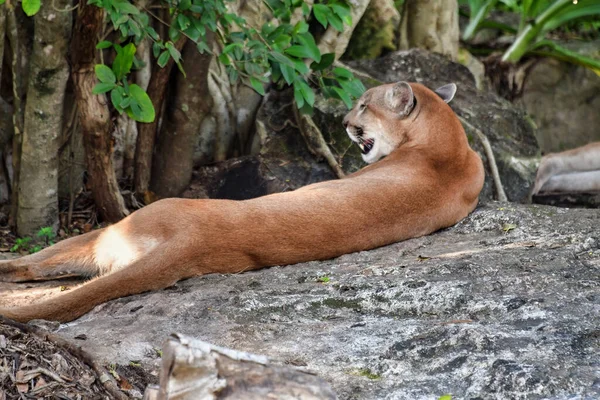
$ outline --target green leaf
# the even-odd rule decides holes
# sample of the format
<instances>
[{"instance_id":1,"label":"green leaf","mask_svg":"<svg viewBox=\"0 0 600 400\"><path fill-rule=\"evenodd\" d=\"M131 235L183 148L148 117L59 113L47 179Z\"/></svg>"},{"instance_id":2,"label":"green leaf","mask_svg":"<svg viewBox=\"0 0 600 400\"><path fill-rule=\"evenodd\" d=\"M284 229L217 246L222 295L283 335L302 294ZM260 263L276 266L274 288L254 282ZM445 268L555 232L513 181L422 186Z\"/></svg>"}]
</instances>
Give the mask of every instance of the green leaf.
<instances>
[{"instance_id":1,"label":"green leaf","mask_svg":"<svg viewBox=\"0 0 600 400\"><path fill-rule=\"evenodd\" d=\"M318 64L317 62L313 62L310 66L310 68L314 71L319 71L323 70L332 65L335 59L335 54L333 53L327 53L322 55L321 61Z\"/></svg>"},{"instance_id":2,"label":"green leaf","mask_svg":"<svg viewBox=\"0 0 600 400\"><path fill-rule=\"evenodd\" d=\"M129 117L139 122L149 123L154 121L155 117L155 112L154 107L147 93L139 86L135 84L131 84L129 87L129 95L132 99L132 103L126 111ZM135 106L135 110L131 109Z\"/></svg>"},{"instance_id":3,"label":"green leaf","mask_svg":"<svg viewBox=\"0 0 600 400\"><path fill-rule=\"evenodd\" d=\"M184 11L190 9L192 5L192 0L183 0L179 2L178 9Z\"/></svg>"},{"instance_id":4,"label":"green leaf","mask_svg":"<svg viewBox=\"0 0 600 400\"><path fill-rule=\"evenodd\" d=\"M328 22L328 14L332 14L329 8L325 5L321 4L314 4L313 7L313 12L315 17L320 24L325 28L327 28Z\"/></svg>"},{"instance_id":5,"label":"green leaf","mask_svg":"<svg viewBox=\"0 0 600 400\"><path fill-rule=\"evenodd\" d=\"M117 55L113 63L112 68L117 80L119 81L129 73L131 69L136 51L136 46L132 43L128 43L125 47L115 46L115 48L117 51Z\"/></svg>"},{"instance_id":6,"label":"green leaf","mask_svg":"<svg viewBox=\"0 0 600 400\"><path fill-rule=\"evenodd\" d=\"M279 52L275 51L271 51L270 53L269 51L269 56L274 60L280 63L281 64L286 65L293 68L294 67L294 63L287 57Z\"/></svg>"},{"instance_id":7,"label":"green leaf","mask_svg":"<svg viewBox=\"0 0 600 400\"><path fill-rule=\"evenodd\" d=\"M333 87L334 92L336 93L338 98L342 100L344 102L348 109L352 109L352 101L348 94L342 89L341 89L337 87Z\"/></svg>"},{"instance_id":8,"label":"green leaf","mask_svg":"<svg viewBox=\"0 0 600 400\"><path fill-rule=\"evenodd\" d=\"M348 25L352 25L351 11L349 6L345 4L334 4L330 6L333 11L336 14Z\"/></svg>"},{"instance_id":9,"label":"green leaf","mask_svg":"<svg viewBox=\"0 0 600 400\"><path fill-rule=\"evenodd\" d=\"M261 81L254 77L250 77L250 82L254 90L263 96L265 95L265 91L263 85Z\"/></svg>"},{"instance_id":10,"label":"green leaf","mask_svg":"<svg viewBox=\"0 0 600 400\"><path fill-rule=\"evenodd\" d=\"M122 87L117 87L112 90L110 95L112 104L119 113L120 114L122 114L125 108L121 105L124 99L124 91Z\"/></svg>"},{"instance_id":11,"label":"green leaf","mask_svg":"<svg viewBox=\"0 0 600 400\"><path fill-rule=\"evenodd\" d=\"M309 67L305 64L303 60L293 58L292 61L294 65L295 70L299 72L300 74L304 74L308 73L309 69Z\"/></svg>"},{"instance_id":12,"label":"green leaf","mask_svg":"<svg viewBox=\"0 0 600 400\"><path fill-rule=\"evenodd\" d=\"M185 15L183 14L179 14L177 17L177 21L181 30L185 30L189 28L187 27L190 27L191 23L190 19Z\"/></svg>"},{"instance_id":13,"label":"green leaf","mask_svg":"<svg viewBox=\"0 0 600 400\"><path fill-rule=\"evenodd\" d=\"M174 42L175 42L179 39L181 35L180 31L175 28L174 26L170 26L168 32L169 39Z\"/></svg>"},{"instance_id":14,"label":"green leaf","mask_svg":"<svg viewBox=\"0 0 600 400\"><path fill-rule=\"evenodd\" d=\"M107 66L103 64L99 64L95 65L95 73L99 81L103 83L108 83L115 84L116 82L116 77L112 70Z\"/></svg>"},{"instance_id":15,"label":"green leaf","mask_svg":"<svg viewBox=\"0 0 600 400\"><path fill-rule=\"evenodd\" d=\"M166 50L162 52L157 61L157 64L162 68L164 68L166 65L169 59L169 54Z\"/></svg>"},{"instance_id":16,"label":"green leaf","mask_svg":"<svg viewBox=\"0 0 600 400\"><path fill-rule=\"evenodd\" d=\"M320 63L321 57L320 50L316 44L314 38L309 32L297 35L297 39L302 45L306 50L309 55L307 56ZM294 47L296 46L291 46Z\"/></svg>"},{"instance_id":17,"label":"green leaf","mask_svg":"<svg viewBox=\"0 0 600 400\"><path fill-rule=\"evenodd\" d=\"M296 57L305 58L309 58L310 56L308 49L304 46L295 45L293 46L288 47L290 48L285 49L285 53L289 54Z\"/></svg>"},{"instance_id":18,"label":"green leaf","mask_svg":"<svg viewBox=\"0 0 600 400\"><path fill-rule=\"evenodd\" d=\"M156 58L160 55L161 49L160 43L154 42L152 46L152 48L153 56Z\"/></svg>"},{"instance_id":19,"label":"green leaf","mask_svg":"<svg viewBox=\"0 0 600 400\"><path fill-rule=\"evenodd\" d=\"M179 63L181 59L181 54L173 44L172 42L168 42L164 44L169 53L176 63Z\"/></svg>"},{"instance_id":20,"label":"green leaf","mask_svg":"<svg viewBox=\"0 0 600 400\"><path fill-rule=\"evenodd\" d=\"M114 44L112 42L108 41L101 41L96 45L96 49L105 49L110 47Z\"/></svg>"},{"instance_id":21,"label":"green leaf","mask_svg":"<svg viewBox=\"0 0 600 400\"><path fill-rule=\"evenodd\" d=\"M295 72L294 68L290 67L289 66L284 64L280 64L280 66L281 72L284 78L288 85L293 83L294 82L295 76Z\"/></svg>"},{"instance_id":22,"label":"green leaf","mask_svg":"<svg viewBox=\"0 0 600 400\"><path fill-rule=\"evenodd\" d=\"M40 9L41 5L41 1L39 0L23 0L22 3L22 8L26 15L30 17L35 15Z\"/></svg>"},{"instance_id":23,"label":"green leaf","mask_svg":"<svg viewBox=\"0 0 600 400\"><path fill-rule=\"evenodd\" d=\"M6 1L7 0L0 0L0 5L3 5Z\"/></svg>"},{"instance_id":24,"label":"green leaf","mask_svg":"<svg viewBox=\"0 0 600 400\"><path fill-rule=\"evenodd\" d=\"M308 32L309 28L308 24L303 20L302 19L294 26L293 30L293 34L300 34Z\"/></svg>"},{"instance_id":25,"label":"green leaf","mask_svg":"<svg viewBox=\"0 0 600 400\"><path fill-rule=\"evenodd\" d=\"M452 399L451 395L447 394L442 396L437 400L452 400Z\"/></svg>"},{"instance_id":26,"label":"green leaf","mask_svg":"<svg viewBox=\"0 0 600 400\"><path fill-rule=\"evenodd\" d=\"M243 46L242 45L241 43L230 43L223 48L222 53L224 54L228 54L232 52L235 48L239 48Z\"/></svg>"},{"instance_id":27,"label":"green leaf","mask_svg":"<svg viewBox=\"0 0 600 400\"><path fill-rule=\"evenodd\" d=\"M307 104L308 104L312 107L314 104L315 99L315 95L313 91L310 87L305 81L301 80L297 81L299 82L300 90Z\"/></svg>"},{"instance_id":28,"label":"green leaf","mask_svg":"<svg viewBox=\"0 0 600 400\"><path fill-rule=\"evenodd\" d=\"M294 82L294 98L296 102L298 108L301 108L304 104L304 97L302 94L302 92L299 85L296 84L296 82Z\"/></svg>"},{"instance_id":29,"label":"green leaf","mask_svg":"<svg viewBox=\"0 0 600 400\"><path fill-rule=\"evenodd\" d=\"M302 12L304 17L308 16L310 13L310 9L306 3L304 2L303 1L301 6L302 8Z\"/></svg>"},{"instance_id":30,"label":"green leaf","mask_svg":"<svg viewBox=\"0 0 600 400\"><path fill-rule=\"evenodd\" d=\"M328 17L328 20L331 25L332 26L341 33L343 30L343 23L341 19L341 18L334 14L330 14Z\"/></svg>"},{"instance_id":31,"label":"green leaf","mask_svg":"<svg viewBox=\"0 0 600 400\"><path fill-rule=\"evenodd\" d=\"M227 66L231 64L231 61L228 55L224 54L220 54L218 58L219 62L224 65Z\"/></svg>"},{"instance_id":32,"label":"green leaf","mask_svg":"<svg viewBox=\"0 0 600 400\"><path fill-rule=\"evenodd\" d=\"M205 41L201 41L197 43L197 48L200 53L203 54L206 52L209 54L211 54L211 50L210 49Z\"/></svg>"},{"instance_id":33,"label":"green leaf","mask_svg":"<svg viewBox=\"0 0 600 400\"><path fill-rule=\"evenodd\" d=\"M281 34L276 37L273 44L277 49L283 49L289 46L291 42L291 35Z\"/></svg>"},{"instance_id":34,"label":"green leaf","mask_svg":"<svg viewBox=\"0 0 600 400\"><path fill-rule=\"evenodd\" d=\"M349 79L353 78L353 74L345 68L337 67L333 69L333 72L335 76Z\"/></svg>"},{"instance_id":35,"label":"green leaf","mask_svg":"<svg viewBox=\"0 0 600 400\"><path fill-rule=\"evenodd\" d=\"M115 9L127 14L137 15L140 13L138 9L132 4L127 1L114 1L114 0L111 2Z\"/></svg>"},{"instance_id":36,"label":"green leaf","mask_svg":"<svg viewBox=\"0 0 600 400\"><path fill-rule=\"evenodd\" d=\"M339 83L343 90L350 94L352 97L357 98L361 96L366 90L364 86L360 80L356 79L352 79L348 80L343 78L338 78L337 82Z\"/></svg>"},{"instance_id":37,"label":"green leaf","mask_svg":"<svg viewBox=\"0 0 600 400\"><path fill-rule=\"evenodd\" d=\"M116 87L116 83L105 83L99 82L101 83L96 84L91 92L95 95L105 93L111 90Z\"/></svg>"}]
</instances>

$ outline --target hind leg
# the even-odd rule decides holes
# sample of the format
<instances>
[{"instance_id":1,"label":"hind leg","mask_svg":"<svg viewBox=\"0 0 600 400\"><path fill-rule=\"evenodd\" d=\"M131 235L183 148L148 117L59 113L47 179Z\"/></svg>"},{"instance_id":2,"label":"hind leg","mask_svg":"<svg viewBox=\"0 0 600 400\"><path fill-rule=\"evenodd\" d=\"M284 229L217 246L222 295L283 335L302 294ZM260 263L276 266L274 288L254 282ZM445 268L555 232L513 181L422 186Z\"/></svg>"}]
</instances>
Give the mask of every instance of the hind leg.
<instances>
[{"instance_id":1,"label":"hind leg","mask_svg":"<svg viewBox=\"0 0 600 400\"><path fill-rule=\"evenodd\" d=\"M12 260L0 261L0 281L9 282L19 282L37 280L49 280L67 276L83 276L88 277L97 275L99 270L94 260L94 243L103 230L98 230L86 234L67 239L37 253Z\"/></svg>"}]
</instances>

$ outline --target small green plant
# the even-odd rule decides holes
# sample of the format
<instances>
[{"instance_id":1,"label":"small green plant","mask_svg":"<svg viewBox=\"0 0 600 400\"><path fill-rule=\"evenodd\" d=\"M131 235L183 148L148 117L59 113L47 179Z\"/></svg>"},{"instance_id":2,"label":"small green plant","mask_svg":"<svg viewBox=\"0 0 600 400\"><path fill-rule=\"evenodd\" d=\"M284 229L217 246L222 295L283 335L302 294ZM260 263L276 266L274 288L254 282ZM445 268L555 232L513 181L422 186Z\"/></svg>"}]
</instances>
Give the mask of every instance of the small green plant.
<instances>
[{"instance_id":1,"label":"small green plant","mask_svg":"<svg viewBox=\"0 0 600 400\"><path fill-rule=\"evenodd\" d=\"M452 396L449 394L447 394L442 396L437 400L452 400Z\"/></svg>"},{"instance_id":2,"label":"small green plant","mask_svg":"<svg viewBox=\"0 0 600 400\"><path fill-rule=\"evenodd\" d=\"M460 2L468 4L470 12L470 20L463 34L463 40L467 41L473 38L476 32L483 27L494 27L516 34L515 40L503 55L502 60L507 62L518 63L525 54L536 54L555 58L587 67L600 74L600 60L590 58L569 50L548 39L548 34L552 31L583 18L600 15L600 0L463 0ZM499 5L521 16L517 27L500 24L491 25L486 23L490 12Z\"/></svg>"},{"instance_id":3,"label":"small green plant","mask_svg":"<svg viewBox=\"0 0 600 400\"><path fill-rule=\"evenodd\" d=\"M45 245L49 246L54 244L54 240L56 236L52 227L43 227L38 231L36 236L42 240L43 240Z\"/></svg>"},{"instance_id":4,"label":"small green plant","mask_svg":"<svg viewBox=\"0 0 600 400\"><path fill-rule=\"evenodd\" d=\"M54 244L54 240L56 237L56 235L51 227L42 227L36 234L36 239L34 243L32 237L17 238L14 245L10 249L11 252L27 252L31 254L38 252L46 247Z\"/></svg>"},{"instance_id":5,"label":"small green plant","mask_svg":"<svg viewBox=\"0 0 600 400\"><path fill-rule=\"evenodd\" d=\"M17 238L14 245L11 247L10 251L13 252L28 251L30 248L30 243L32 239L29 237L25 237L23 238Z\"/></svg>"},{"instance_id":6,"label":"small green plant","mask_svg":"<svg viewBox=\"0 0 600 400\"><path fill-rule=\"evenodd\" d=\"M322 276L318 278L317 277L317 282L323 283L327 283L330 282L330 278L327 276Z\"/></svg>"}]
</instances>

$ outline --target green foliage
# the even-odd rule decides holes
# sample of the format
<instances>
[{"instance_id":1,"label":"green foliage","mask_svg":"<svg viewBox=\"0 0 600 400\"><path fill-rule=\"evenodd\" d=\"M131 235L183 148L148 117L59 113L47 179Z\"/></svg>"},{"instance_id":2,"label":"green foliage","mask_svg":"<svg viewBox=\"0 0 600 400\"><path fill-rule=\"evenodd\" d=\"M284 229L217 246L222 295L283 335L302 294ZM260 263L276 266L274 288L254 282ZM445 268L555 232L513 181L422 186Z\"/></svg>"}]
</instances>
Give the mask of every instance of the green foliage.
<instances>
[{"instance_id":1,"label":"green foliage","mask_svg":"<svg viewBox=\"0 0 600 400\"><path fill-rule=\"evenodd\" d=\"M32 237L17 238L14 245L10 249L11 252L28 252L31 254L38 252L43 249L43 248L54 244L54 240L56 236L52 228L53 227L42 227L36 234L36 239L34 243Z\"/></svg>"},{"instance_id":2,"label":"green foliage","mask_svg":"<svg viewBox=\"0 0 600 400\"><path fill-rule=\"evenodd\" d=\"M452 400L452 396L448 394L442 396L437 400Z\"/></svg>"},{"instance_id":3,"label":"green foliage","mask_svg":"<svg viewBox=\"0 0 600 400\"><path fill-rule=\"evenodd\" d=\"M158 65L164 68L171 59L185 75L181 62L181 55L174 44L183 35L193 42L201 53L212 52L207 40L207 33L212 32L224 46L216 58L224 66L232 84L240 80L261 94L265 95L265 86L271 82L279 87L292 85L297 106L302 112L311 113L315 98L314 86L319 87L326 96L341 99L350 109L353 98L359 97L366 88L348 71L342 68L332 68L334 54L321 54L313 36L309 31L308 19L313 18L325 27L331 26L339 31L352 22L348 0L329 0L318 2L311 10L302 0L264 0L277 19L277 23L266 23L261 27L251 27L241 16L228 12L224 0L162 0L171 13L167 38L162 38L150 25L150 17L158 18L149 10L139 10L126 0L89 0L89 3L105 9L115 31L121 33L118 42L102 41L96 47L100 49L113 49L117 54L112 65L98 65L95 70L99 82L94 89L94 94L110 93L111 103L119 113L126 112L129 117L137 121L150 122L155 119L155 112L149 97L139 86L127 82L131 70L136 68L135 48L143 38L149 38L153 41L152 51ZM291 18L294 11L300 7L304 18L293 24Z\"/></svg>"},{"instance_id":4,"label":"green foliage","mask_svg":"<svg viewBox=\"0 0 600 400\"><path fill-rule=\"evenodd\" d=\"M492 9L499 7L520 14L520 21L518 27L496 26L509 31L516 32L517 36L512 44L503 56L502 60L517 63L525 54L543 51L544 55L579 64L600 72L600 61L592 59L564 49L554 42L547 39L548 33L552 31L587 17L593 16L600 17L600 0L463 0L460 2L468 4L470 11L470 20L463 34L463 40L470 40L480 28L484 27L487 18Z\"/></svg>"},{"instance_id":5,"label":"green foliage","mask_svg":"<svg viewBox=\"0 0 600 400\"><path fill-rule=\"evenodd\" d=\"M41 0L22 0L21 3L22 8L25 14L30 17L34 16L40 9L41 7ZM0 5L1 5L5 4L6 0L0 0Z\"/></svg>"},{"instance_id":6,"label":"green foliage","mask_svg":"<svg viewBox=\"0 0 600 400\"><path fill-rule=\"evenodd\" d=\"M30 243L32 239L29 237L25 237L23 238L17 238L14 245L11 247L10 251L13 252L27 251L30 247Z\"/></svg>"}]
</instances>

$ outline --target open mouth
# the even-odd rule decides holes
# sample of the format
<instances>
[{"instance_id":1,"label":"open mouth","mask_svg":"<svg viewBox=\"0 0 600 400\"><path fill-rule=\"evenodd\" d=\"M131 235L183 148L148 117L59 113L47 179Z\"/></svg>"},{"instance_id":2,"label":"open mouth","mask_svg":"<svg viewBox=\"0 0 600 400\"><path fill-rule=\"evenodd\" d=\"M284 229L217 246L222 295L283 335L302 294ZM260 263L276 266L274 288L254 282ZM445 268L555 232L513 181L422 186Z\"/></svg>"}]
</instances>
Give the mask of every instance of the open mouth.
<instances>
[{"instance_id":1,"label":"open mouth","mask_svg":"<svg viewBox=\"0 0 600 400\"><path fill-rule=\"evenodd\" d=\"M365 155L369 153L373 147L374 145L375 139L371 138L365 140L361 137L359 137L358 140L358 145L360 149L362 154Z\"/></svg>"}]
</instances>

